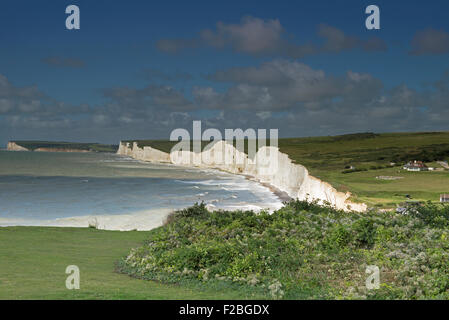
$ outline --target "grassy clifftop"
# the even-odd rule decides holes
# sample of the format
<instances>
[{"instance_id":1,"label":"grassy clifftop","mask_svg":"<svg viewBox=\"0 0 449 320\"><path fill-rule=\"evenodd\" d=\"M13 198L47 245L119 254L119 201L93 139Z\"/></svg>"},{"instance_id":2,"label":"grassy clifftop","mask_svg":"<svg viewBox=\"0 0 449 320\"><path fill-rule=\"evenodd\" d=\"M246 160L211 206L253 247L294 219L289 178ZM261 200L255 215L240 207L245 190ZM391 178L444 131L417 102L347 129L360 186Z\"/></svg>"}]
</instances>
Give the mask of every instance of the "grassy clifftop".
<instances>
[{"instance_id":1,"label":"grassy clifftop","mask_svg":"<svg viewBox=\"0 0 449 320\"><path fill-rule=\"evenodd\" d=\"M449 159L449 132L430 132L428 133L399 133L383 134L365 133L328 137L294 138L280 140L280 150L290 155L293 160L305 165L317 176L333 170L340 171L347 165L351 165L369 169L373 166L388 166L392 162L401 164L413 160L420 160L426 162Z\"/></svg>"},{"instance_id":2,"label":"grassy clifftop","mask_svg":"<svg viewBox=\"0 0 449 320\"><path fill-rule=\"evenodd\" d=\"M331 137L325 137L281 139L279 143L281 151L286 153L296 162L306 166L311 174L330 183L340 191L351 191L354 199L366 203L371 206L391 208L404 201L408 195L415 200L426 201L439 201L440 193L449 193L449 172L435 161L449 160L449 132L431 132L427 133L355 134ZM419 160L444 171L424 172L408 172L402 169L402 165L412 160ZM348 170L352 165L356 170ZM391 176L391 180L381 178Z\"/></svg>"},{"instance_id":3,"label":"grassy clifftop","mask_svg":"<svg viewBox=\"0 0 449 320\"><path fill-rule=\"evenodd\" d=\"M449 299L449 206L429 204L407 215L371 212L362 214L347 213L305 202L295 201L270 215L266 213L257 214L251 211L210 212L201 204L173 214L166 225L152 231L144 246L134 250L120 263L121 271L141 278L172 283L201 283L204 288L234 287L236 292L250 293L272 299ZM369 290L366 286L366 267L375 265L380 269L380 287L376 290Z\"/></svg>"}]
</instances>

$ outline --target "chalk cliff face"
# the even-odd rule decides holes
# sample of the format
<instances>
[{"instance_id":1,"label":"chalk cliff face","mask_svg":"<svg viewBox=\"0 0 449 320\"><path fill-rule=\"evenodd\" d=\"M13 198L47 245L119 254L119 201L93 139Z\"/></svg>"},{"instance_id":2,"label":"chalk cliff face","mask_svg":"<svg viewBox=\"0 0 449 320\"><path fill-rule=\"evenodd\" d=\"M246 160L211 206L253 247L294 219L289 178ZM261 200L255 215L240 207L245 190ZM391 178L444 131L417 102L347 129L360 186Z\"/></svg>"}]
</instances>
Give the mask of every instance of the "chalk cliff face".
<instances>
[{"instance_id":1,"label":"chalk cliff face","mask_svg":"<svg viewBox=\"0 0 449 320\"><path fill-rule=\"evenodd\" d=\"M15 142L8 142L7 146L7 150L10 151L24 151L45 152L60 152L81 153L92 152L88 150L77 149L61 148L42 147L32 150L28 149L19 145Z\"/></svg>"},{"instance_id":2,"label":"chalk cliff face","mask_svg":"<svg viewBox=\"0 0 449 320\"><path fill-rule=\"evenodd\" d=\"M15 142L8 142L7 146L7 150L12 151L29 151L28 149L16 144Z\"/></svg>"},{"instance_id":3,"label":"chalk cliff face","mask_svg":"<svg viewBox=\"0 0 449 320\"><path fill-rule=\"evenodd\" d=\"M201 168L213 168L236 174L242 174L251 176L263 183L269 184L280 190L286 192L291 198L302 200L317 200L321 203L327 202L339 209L347 211L353 210L361 212L366 211L367 205L359 203L354 203L349 200L350 193L339 192L329 184L309 175L308 171L304 166L293 163L286 154L279 152L278 148L272 147L261 147L252 160L247 155L224 141L219 141L210 148L200 153L185 151L174 151L169 154L147 146L140 149L135 141L133 144L120 142L117 154L129 156L135 159L144 161L168 163L187 166L193 166Z\"/></svg>"},{"instance_id":4,"label":"chalk cliff face","mask_svg":"<svg viewBox=\"0 0 449 320\"><path fill-rule=\"evenodd\" d=\"M156 162L171 163L170 156L169 154L153 148L149 147L139 148L135 141L132 146L128 143L124 143L120 142L117 154L131 157L135 159L145 161Z\"/></svg>"}]
</instances>

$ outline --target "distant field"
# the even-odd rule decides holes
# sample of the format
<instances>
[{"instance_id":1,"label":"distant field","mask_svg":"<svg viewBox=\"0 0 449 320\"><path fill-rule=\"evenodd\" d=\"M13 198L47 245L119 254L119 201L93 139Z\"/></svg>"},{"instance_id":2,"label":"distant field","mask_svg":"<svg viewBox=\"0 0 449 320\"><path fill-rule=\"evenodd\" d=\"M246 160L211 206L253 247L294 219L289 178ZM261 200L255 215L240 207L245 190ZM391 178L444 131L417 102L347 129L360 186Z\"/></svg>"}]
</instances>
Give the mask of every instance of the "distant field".
<instances>
[{"instance_id":1,"label":"distant field","mask_svg":"<svg viewBox=\"0 0 449 320\"><path fill-rule=\"evenodd\" d=\"M330 137L307 138L297 139L280 139L280 151L287 153L295 162L305 165L312 175L330 183L339 190L352 192L355 200L382 207L392 207L406 199L404 195L408 195L415 200L424 200L439 201L440 193L449 193L449 172L408 172L402 169L402 165L409 161L420 160L440 168L442 167L434 161L449 160L449 132L433 133L358 134ZM391 180L385 180L375 179L379 176L389 176L400 177L403 179ZM368 170L363 171L344 173L348 166L353 166L358 170ZM390 165L395 162L395 166Z\"/></svg>"},{"instance_id":2,"label":"distant field","mask_svg":"<svg viewBox=\"0 0 449 320\"><path fill-rule=\"evenodd\" d=\"M438 167L442 167L435 162L449 159L449 132L431 132L427 133L391 133L383 134L365 133L337 136L279 139L279 145L281 152L287 153L292 160L307 167L311 174L330 183L339 190L353 192L353 200L364 202L371 206L392 207L406 199L404 195L408 195L415 200L425 200L438 201L440 193L449 193L449 172L407 172L401 169L404 163L414 160L420 160ZM151 140L141 140L137 142L140 147L150 146L168 153L177 142ZM376 176L386 176L403 177L397 180L378 180ZM363 171L342 173L351 166ZM203 141L202 148L209 143ZM391 167L392 162L397 164Z\"/></svg>"},{"instance_id":3,"label":"distant field","mask_svg":"<svg viewBox=\"0 0 449 320\"><path fill-rule=\"evenodd\" d=\"M65 142L38 141L12 141L18 145L28 149L29 150L33 151L39 148L67 149L73 149L90 151L97 152L116 152L118 148L118 145L110 145L95 143L87 143Z\"/></svg>"}]
</instances>

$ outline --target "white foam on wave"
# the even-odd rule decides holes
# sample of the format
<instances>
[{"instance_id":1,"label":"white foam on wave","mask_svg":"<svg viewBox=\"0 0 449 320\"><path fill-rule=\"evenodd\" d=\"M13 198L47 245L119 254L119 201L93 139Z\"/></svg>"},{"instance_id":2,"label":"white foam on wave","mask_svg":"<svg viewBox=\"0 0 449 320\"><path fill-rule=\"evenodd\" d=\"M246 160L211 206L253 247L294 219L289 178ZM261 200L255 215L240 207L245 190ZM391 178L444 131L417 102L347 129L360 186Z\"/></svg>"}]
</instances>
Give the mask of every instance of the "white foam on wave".
<instances>
[{"instance_id":1,"label":"white foam on wave","mask_svg":"<svg viewBox=\"0 0 449 320\"><path fill-rule=\"evenodd\" d=\"M194 184L193 188L200 189L200 187L198 186L217 187L227 192L232 192L233 194L221 200L234 200L229 203L223 204L221 202L219 208L209 207L209 209L216 210L216 209L227 210L253 210L257 212L264 210L272 212L283 207L281 199L268 187L259 183L256 181L247 179L246 177L240 176L215 169L190 169L190 171L199 170L214 176L214 179L200 180L178 180L176 181L186 184ZM239 199L238 191L246 191L250 192L260 200L256 203L253 201L245 201L245 199ZM206 202L211 205L211 200ZM201 193L199 196L203 196Z\"/></svg>"},{"instance_id":2,"label":"white foam on wave","mask_svg":"<svg viewBox=\"0 0 449 320\"><path fill-rule=\"evenodd\" d=\"M135 159L131 157L126 156L122 156L120 157L114 157L110 159L103 159L97 160L98 162L109 163L118 163L129 162L133 162L137 163L141 161Z\"/></svg>"},{"instance_id":3,"label":"white foam on wave","mask_svg":"<svg viewBox=\"0 0 449 320\"><path fill-rule=\"evenodd\" d=\"M162 226L166 218L175 209L165 209L147 210L130 214L116 215L100 215L80 216L64 218L60 218L52 220L41 220L6 218L0 218L0 227L15 226L36 226L59 227L85 227L94 226L98 229L108 230L131 231L129 230L147 231Z\"/></svg>"}]
</instances>

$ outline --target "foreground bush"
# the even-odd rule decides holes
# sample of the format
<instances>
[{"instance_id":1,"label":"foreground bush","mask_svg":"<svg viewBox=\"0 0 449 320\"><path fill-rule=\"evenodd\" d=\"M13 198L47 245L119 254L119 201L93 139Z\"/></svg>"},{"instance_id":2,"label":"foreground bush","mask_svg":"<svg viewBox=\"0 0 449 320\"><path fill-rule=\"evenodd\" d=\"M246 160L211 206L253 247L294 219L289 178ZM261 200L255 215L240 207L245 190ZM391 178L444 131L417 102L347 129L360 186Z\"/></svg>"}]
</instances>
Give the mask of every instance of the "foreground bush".
<instances>
[{"instance_id":1,"label":"foreground bush","mask_svg":"<svg viewBox=\"0 0 449 320\"><path fill-rule=\"evenodd\" d=\"M429 204L408 215L401 215L394 213L347 213L313 203L294 201L270 215L265 212L239 211L209 212L202 203L174 213L165 225L153 231L151 237L142 247L135 249L119 263L120 270L141 278L178 283L189 281L211 286L221 283L230 283L245 290L263 292L267 298L303 299L449 299L449 207ZM368 276L365 272L368 265L377 265L380 270L380 289L368 290L364 284Z\"/></svg>"}]
</instances>

